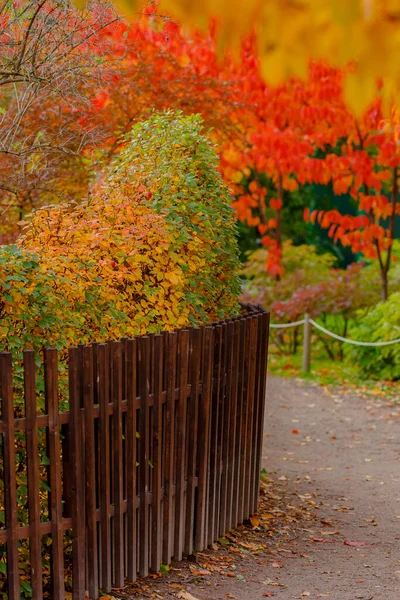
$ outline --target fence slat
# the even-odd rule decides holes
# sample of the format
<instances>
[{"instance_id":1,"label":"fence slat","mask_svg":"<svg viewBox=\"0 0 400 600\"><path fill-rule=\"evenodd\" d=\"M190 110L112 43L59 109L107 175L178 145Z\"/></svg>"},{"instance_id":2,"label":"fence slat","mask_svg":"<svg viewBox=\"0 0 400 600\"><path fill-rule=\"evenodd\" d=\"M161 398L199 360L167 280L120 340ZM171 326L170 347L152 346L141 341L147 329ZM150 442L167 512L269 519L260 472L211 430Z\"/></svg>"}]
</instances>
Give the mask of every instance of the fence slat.
<instances>
[{"instance_id":1,"label":"fence slat","mask_svg":"<svg viewBox=\"0 0 400 600\"><path fill-rule=\"evenodd\" d=\"M230 433L228 454L229 458L227 480L227 519L226 526L228 530L232 529L236 524L233 515L233 499L237 494L237 490L235 487L235 470L237 469L236 448L236 432L237 412L238 390L239 366L240 330L240 321L238 320L229 325L232 330L232 348L231 365L232 363L231 378L229 389L230 404L229 429Z\"/></svg>"},{"instance_id":2,"label":"fence slat","mask_svg":"<svg viewBox=\"0 0 400 600\"><path fill-rule=\"evenodd\" d=\"M47 435L47 441L49 464L50 506L51 531L52 539L51 559L52 599L57 600L64 600L65 595L64 586L64 541L62 505L62 481L60 427L59 416L58 383L58 361L56 349L50 348L44 350L45 407L47 413L49 417L49 423Z\"/></svg>"},{"instance_id":3,"label":"fence slat","mask_svg":"<svg viewBox=\"0 0 400 600\"><path fill-rule=\"evenodd\" d=\"M265 365L263 370L262 367L262 359L261 355L262 351L262 330L260 317L258 317L256 322L257 336L257 347L255 361L255 388L254 392L255 396L254 404L253 427L254 434L253 445L254 459L252 463L252 473L251 478L252 482L251 486L250 499L252 513L256 513L258 508L257 481L260 476L260 472L257 472L257 454L259 445L258 440L260 431L259 424L261 416L261 393L260 395L263 374L265 371Z\"/></svg>"},{"instance_id":4,"label":"fence slat","mask_svg":"<svg viewBox=\"0 0 400 600\"><path fill-rule=\"evenodd\" d=\"M164 426L164 491L163 514L163 563L170 564L173 552L173 525L174 513L173 492L174 464L175 446L174 442L175 436L175 407L176 373L177 349L177 334L174 332L165 334L165 339L167 351L166 364L166 400Z\"/></svg>"},{"instance_id":5,"label":"fence slat","mask_svg":"<svg viewBox=\"0 0 400 600\"><path fill-rule=\"evenodd\" d=\"M82 448L83 440L81 435L82 429L80 406L80 391L79 386L81 370L80 365L81 348L69 348L69 386L71 455L72 487L71 491L72 509L72 588L73 600L84 600L85 596L85 526L84 503L84 494L82 474L83 465L82 456Z\"/></svg>"},{"instance_id":6,"label":"fence slat","mask_svg":"<svg viewBox=\"0 0 400 600\"><path fill-rule=\"evenodd\" d=\"M39 468L38 453L37 415L36 398L35 357L33 350L28 350L23 353L24 373L24 391L26 422L26 451L28 486L28 498L30 533L30 552L31 584L33 597L38 600L42 600L43 596L41 539L40 526Z\"/></svg>"},{"instance_id":7,"label":"fence slat","mask_svg":"<svg viewBox=\"0 0 400 600\"><path fill-rule=\"evenodd\" d=\"M241 433L243 406L243 390L244 372L245 334L246 320L243 318L239 320L239 352L238 367L237 390L237 409L236 430L235 453L234 489L235 490L232 507L233 521L234 526L238 525L241 521L240 506L240 500L241 488L240 484L242 475L242 444Z\"/></svg>"},{"instance_id":8,"label":"fence slat","mask_svg":"<svg viewBox=\"0 0 400 600\"><path fill-rule=\"evenodd\" d=\"M150 358L150 337L144 336L139 339L139 370L138 374L139 378L140 404L139 432L140 436L139 441L139 488L140 496L139 519L139 539L140 543L139 562L139 574L142 578L148 575L149 567L149 507L148 502L149 480L149 444L150 440L149 421L149 388Z\"/></svg>"},{"instance_id":9,"label":"fence slat","mask_svg":"<svg viewBox=\"0 0 400 600\"><path fill-rule=\"evenodd\" d=\"M210 462L209 491L208 504L208 530L207 545L211 544L215 540L217 513L217 498L216 494L218 471L218 429L219 401L221 373L222 341L222 325L217 325L214 329L214 342L213 381L212 401L211 405L210 442L210 452L209 450Z\"/></svg>"},{"instance_id":10,"label":"fence slat","mask_svg":"<svg viewBox=\"0 0 400 600\"><path fill-rule=\"evenodd\" d=\"M224 328L225 380L224 384L223 405L223 410L221 416L222 435L220 440L221 446L221 471L219 527L219 537L223 536L227 531L229 527L228 511L229 511L228 500L228 477L230 456L229 453L230 449L231 429L231 423L230 416L232 408L231 404L232 400L232 394L231 390L233 363L233 323L227 323Z\"/></svg>"},{"instance_id":11,"label":"fence slat","mask_svg":"<svg viewBox=\"0 0 400 600\"><path fill-rule=\"evenodd\" d=\"M259 371L260 384L259 391L259 399L260 405L257 436L257 457L255 470L256 471L255 505L258 506L258 501L260 489L260 479L261 461L263 441L264 421L266 397L267 364L268 354L269 328L270 317L269 313L265 313L260 316L259 325L261 332L262 341L259 360L261 363Z\"/></svg>"},{"instance_id":12,"label":"fence slat","mask_svg":"<svg viewBox=\"0 0 400 600\"><path fill-rule=\"evenodd\" d=\"M163 335L155 335L154 340L153 371L154 371L153 386L153 457L152 480L152 531L151 554L151 569L156 572L160 569L162 556L161 515L162 485L162 412L163 358Z\"/></svg>"},{"instance_id":13,"label":"fence slat","mask_svg":"<svg viewBox=\"0 0 400 600\"><path fill-rule=\"evenodd\" d=\"M215 514L215 526L214 535L218 538L226 532L224 531L220 534L221 505L222 495L223 461L223 456L226 433L224 428L225 422L225 394L226 382L227 346L227 341L226 337L227 331L227 325L223 322L221 336L221 359L220 380L218 398L218 408L217 459L216 499Z\"/></svg>"},{"instance_id":14,"label":"fence slat","mask_svg":"<svg viewBox=\"0 0 400 600\"><path fill-rule=\"evenodd\" d=\"M16 485L15 442L13 394L13 381L12 358L11 353L0 353L0 360L1 393L2 403L2 415L5 426L3 437L4 483L5 518L5 522L7 530L7 565L8 587L8 600L20 600L19 564L18 566L17 510Z\"/></svg>"},{"instance_id":15,"label":"fence slat","mask_svg":"<svg viewBox=\"0 0 400 600\"><path fill-rule=\"evenodd\" d=\"M96 457L95 434L94 411L94 380L93 349L90 345L83 348L83 393L85 425L85 501L86 517L87 539L87 567L88 589L90 598L97 598L99 593L98 578L98 564L96 502Z\"/></svg>"},{"instance_id":16,"label":"fence slat","mask_svg":"<svg viewBox=\"0 0 400 600\"><path fill-rule=\"evenodd\" d=\"M101 590L106 593L111 592L111 542L110 519L110 442L109 416L108 412L110 391L109 380L109 347L105 344L99 344L98 349L98 374L99 378L98 393L98 398L100 411L99 424L100 466L100 516L101 548Z\"/></svg>"},{"instance_id":17,"label":"fence slat","mask_svg":"<svg viewBox=\"0 0 400 600\"><path fill-rule=\"evenodd\" d=\"M114 513L113 522L113 560L114 566L113 573L114 577L113 581L113 585L118 588L124 587L124 552L123 517L123 452L122 399L122 361L121 342L111 342L111 398L113 405L113 450L112 454L113 470L112 476L113 482Z\"/></svg>"},{"instance_id":18,"label":"fence slat","mask_svg":"<svg viewBox=\"0 0 400 600\"><path fill-rule=\"evenodd\" d=\"M247 498L246 487L249 464L249 440L247 439L250 397L250 345L251 341L250 336L250 317L245 317L245 334L244 357L244 369L243 386L242 407L241 430L241 469L239 509L239 522L242 522L250 516L246 513L246 500Z\"/></svg>"},{"instance_id":19,"label":"fence slat","mask_svg":"<svg viewBox=\"0 0 400 600\"><path fill-rule=\"evenodd\" d=\"M178 339L179 341L179 395L177 409L176 455L175 453L176 465L176 481L175 514L174 555L175 560L182 560L184 537L184 529L185 521L184 508L185 460L187 417L187 398L189 334L188 330L180 330Z\"/></svg>"},{"instance_id":20,"label":"fence slat","mask_svg":"<svg viewBox=\"0 0 400 600\"><path fill-rule=\"evenodd\" d=\"M258 447L259 419L260 417L260 387L261 383L260 378L261 356L260 358L262 338L260 327L259 315L256 320L256 338L257 336L255 359L255 376L254 397L253 420L253 436L252 445L253 445L251 481L250 498L249 500L251 513L253 514L257 512L258 500L256 497L256 491L257 485L256 478L260 476L260 473L256 474L257 462L257 458L256 454Z\"/></svg>"},{"instance_id":21,"label":"fence slat","mask_svg":"<svg viewBox=\"0 0 400 600\"><path fill-rule=\"evenodd\" d=\"M197 464L198 482L196 520L195 551L201 551L207 546L207 523L208 501L209 459L210 413L212 386L213 354L213 336L214 332L212 327L206 327L203 332L201 354L201 365L202 389L201 400L199 405L198 428Z\"/></svg>"},{"instance_id":22,"label":"fence slat","mask_svg":"<svg viewBox=\"0 0 400 600\"><path fill-rule=\"evenodd\" d=\"M188 555L192 555L194 548L193 542L194 532L195 502L195 484L197 456L198 422L200 379L201 349L202 331L195 327L191 332L191 350L190 373L190 380L191 392L188 404L188 416L187 420L188 434L187 478L186 507L184 552Z\"/></svg>"},{"instance_id":23,"label":"fence slat","mask_svg":"<svg viewBox=\"0 0 400 600\"><path fill-rule=\"evenodd\" d=\"M247 457L246 461L247 467L245 483L244 514L245 519L249 518L253 512L252 502L252 498L254 494L254 483L253 478L256 449L255 443L256 435L253 425L254 421L255 405L255 387L257 340L257 317L252 316L249 320L249 334L250 338L249 345L248 372L248 399L247 422L247 432L246 436L247 444Z\"/></svg>"},{"instance_id":24,"label":"fence slat","mask_svg":"<svg viewBox=\"0 0 400 600\"><path fill-rule=\"evenodd\" d=\"M127 458L127 576L129 581L136 581L137 572L137 487L136 476L137 468L136 464L137 460L137 454L136 450L137 444L137 414L136 402L137 392L137 340L127 340L127 362L126 366L127 370L127 417L126 436Z\"/></svg>"}]
</instances>

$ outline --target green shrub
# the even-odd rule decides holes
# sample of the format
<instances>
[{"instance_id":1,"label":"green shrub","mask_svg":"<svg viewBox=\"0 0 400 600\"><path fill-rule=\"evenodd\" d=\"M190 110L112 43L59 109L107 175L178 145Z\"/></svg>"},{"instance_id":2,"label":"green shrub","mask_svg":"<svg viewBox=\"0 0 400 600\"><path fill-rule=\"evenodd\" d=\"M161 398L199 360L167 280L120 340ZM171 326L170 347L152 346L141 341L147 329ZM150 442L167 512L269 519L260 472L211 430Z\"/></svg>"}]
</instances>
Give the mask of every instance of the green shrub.
<instances>
[{"instance_id":1,"label":"green shrub","mask_svg":"<svg viewBox=\"0 0 400 600\"><path fill-rule=\"evenodd\" d=\"M175 233L174 245L170 252L178 252L182 258L181 267L187 282L185 293L187 303L194 307L191 312L197 322L226 317L237 312L237 299L240 289L237 238L237 229L229 191L218 170L218 157L210 141L201 132L204 123L199 115L184 116L180 113L167 112L153 116L147 121L137 124L125 138L123 148L112 166L112 172L106 185L113 185L128 181L140 182L147 191L147 203L153 212L163 214ZM195 252L200 266L194 265L191 256Z\"/></svg>"},{"instance_id":2,"label":"green shrub","mask_svg":"<svg viewBox=\"0 0 400 600\"><path fill-rule=\"evenodd\" d=\"M79 328L81 323L81 317L79 312L71 313L67 298L57 292L57 288L54 284L57 278L55 273L50 269L43 269L38 255L31 251L14 245L0 247L0 351L11 351L17 354L24 349L40 350L44 343L60 349L70 341L64 331L70 327ZM73 286L74 282L70 281L69 285Z\"/></svg>"},{"instance_id":3,"label":"green shrub","mask_svg":"<svg viewBox=\"0 0 400 600\"><path fill-rule=\"evenodd\" d=\"M360 316L356 325L352 327L348 336L358 341L371 342L389 341L400 338L400 292L391 295L387 301L379 304L366 315ZM379 347L353 346L346 347L346 357L353 362L357 363L362 375L369 378L387 380L400 380L400 343L391 345Z\"/></svg>"},{"instance_id":4,"label":"green shrub","mask_svg":"<svg viewBox=\"0 0 400 600\"><path fill-rule=\"evenodd\" d=\"M202 122L198 116L186 117L167 113L138 124L126 138L121 153L115 160L111 172L85 203L46 207L36 211L20 245L36 254L43 274L49 276L53 294L63 299L64 325L54 318L54 329L65 333L63 339L68 345L159 331L214 321L234 314L238 309L238 255L235 235L236 231L230 196L217 169L217 157L208 139L200 133ZM50 324L48 330L36 329L41 342L49 342L55 336ZM14 326L19 331L20 326L16 319Z\"/></svg>"},{"instance_id":5,"label":"green shrub","mask_svg":"<svg viewBox=\"0 0 400 600\"><path fill-rule=\"evenodd\" d=\"M17 417L24 413L22 357L23 348L35 349L37 360L37 401L39 413L44 411L43 387L43 367L38 354L44 345L60 349L59 374L59 394L62 410L67 408L67 347L73 345L207 323L238 313L239 269L235 222L228 190L219 173L217 156L210 142L200 132L203 123L198 116L184 117L167 113L138 124L127 137L120 156L115 161L112 172L84 203L43 207L35 213L17 245L0 248L0 350L13 352L14 362L14 398ZM24 434L16 434L18 519L24 526L28 524L25 447ZM39 463L42 518L47 518L48 503L46 442L44 432L39 430ZM20 545L22 598L30 597L29 574L29 544L24 541ZM6 588L5 571L6 547L0 545L0 597L4 596ZM48 589L49 557L46 551L43 556L46 590ZM4 507L0 489L0 527L4 527Z\"/></svg>"}]
</instances>

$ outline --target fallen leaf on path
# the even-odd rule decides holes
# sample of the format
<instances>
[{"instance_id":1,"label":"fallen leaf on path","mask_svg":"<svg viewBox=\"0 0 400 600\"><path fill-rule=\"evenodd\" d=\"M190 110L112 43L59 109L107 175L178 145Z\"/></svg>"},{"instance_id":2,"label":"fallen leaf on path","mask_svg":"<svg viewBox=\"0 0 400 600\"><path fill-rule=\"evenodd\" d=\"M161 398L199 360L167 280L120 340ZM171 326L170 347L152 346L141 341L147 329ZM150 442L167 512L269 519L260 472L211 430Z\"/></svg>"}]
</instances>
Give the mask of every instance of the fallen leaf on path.
<instances>
[{"instance_id":1,"label":"fallen leaf on path","mask_svg":"<svg viewBox=\"0 0 400 600\"><path fill-rule=\"evenodd\" d=\"M283 565L275 562L271 564L271 567L276 568L284 568L284 565Z\"/></svg>"},{"instance_id":2,"label":"fallen leaf on path","mask_svg":"<svg viewBox=\"0 0 400 600\"><path fill-rule=\"evenodd\" d=\"M312 541L315 542L323 543L327 543L327 540L323 538L312 538Z\"/></svg>"},{"instance_id":3,"label":"fallen leaf on path","mask_svg":"<svg viewBox=\"0 0 400 600\"><path fill-rule=\"evenodd\" d=\"M251 518L250 516L250 521L253 527L258 527L260 524L260 522L258 518L254 516L252 516Z\"/></svg>"},{"instance_id":4,"label":"fallen leaf on path","mask_svg":"<svg viewBox=\"0 0 400 600\"><path fill-rule=\"evenodd\" d=\"M293 429L292 432L292 434L297 434L295 435L299 434L299 430L295 429Z\"/></svg>"},{"instance_id":5,"label":"fallen leaf on path","mask_svg":"<svg viewBox=\"0 0 400 600\"><path fill-rule=\"evenodd\" d=\"M245 542L239 542L239 545L244 548L252 552L256 552L260 550L260 546L257 544Z\"/></svg>"},{"instance_id":6,"label":"fallen leaf on path","mask_svg":"<svg viewBox=\"0 0 400 600\"><path fill-rule=\"evenodd\" d=\"M192 569L191 567L191 571L194 576L206 576L211 575L211 572L209 570L203 569Z\"/></svg>"},{"instance_id":7,"label":"fallen leaf on path","mask_svg":"<svg viewBox=\"0 0 400 600\"><path fill-rule=\"evenodd\" d=\"M263 595L263 597L273 597L273 593L271 592L265 592Z\"/></svg>"},{"instance_id":8,"label":"fallen leaf on path","mask_svg":"<svg viewBox=\"0 0 400 600\"><path fill-rule=\"evenodd\" d=\"M276 515L275 515L271 513L265 513L262 515L262 519L265 520L270 520L276 518Z\"/></svg>"},{"instance_id":9,"label":"fallen leaf on path","mask_svg":"<svg viewBox=\"0 0 400 600\"><path fill-rule=\"evenodd\" d=\"M226 598L235 599L238 597L231 594L226 594L225 596Z\"/></svg>"},{"instance_id":10,"label":"fallen leaf on path","mask_svg":"<svg viewBox=\"0 0 400 600\"><path fill-rule=\"evenodd\" d=\"M331 522L323 520L321 520L321 524L326 527L333 527L333 524Z\"/></svg>"},{"instance_id":11,"label":"fallen leaf on path","mask_svg":"<svg viewBox=\"0 0 400 600\"><path fill-rule=\"evenodd\" d=\"M355 547L361 547L366 545L366 542L360 542L344 541L344 545Z\"/></svg>"},{"instance_id":12,"label":"fallen leaf on path","mask_svg":"<svg viewBox=\"0 0 400 600\"><path fill-rule=\"evenodd\" d=\"M189 593L189 592L183 590L178 593L177 598L179 598L183 600L200 600Z\"/></svg>"},{"instance_id":13,"label":"fallen leaf on path","mask_svg":"<svg viewBox=\"0 0 400 600\"><path fill-rule=\"evenodd\" d=\"M306 591L302 593L301 596L303 597L307 597L311 595L310 592Z\"/></svg>"},{"instance_id":14,"label":"fallen leaf on path","mask_svg":"<svg viewBox=\"0 0 400 600\"><path fill-rule=\"evenodd\" d=\"M285 587L285 585L280 583L276 582L269 578L266 579L266 580L262 582L264 584L274 586Z\"/></svg>"}]
</instances>

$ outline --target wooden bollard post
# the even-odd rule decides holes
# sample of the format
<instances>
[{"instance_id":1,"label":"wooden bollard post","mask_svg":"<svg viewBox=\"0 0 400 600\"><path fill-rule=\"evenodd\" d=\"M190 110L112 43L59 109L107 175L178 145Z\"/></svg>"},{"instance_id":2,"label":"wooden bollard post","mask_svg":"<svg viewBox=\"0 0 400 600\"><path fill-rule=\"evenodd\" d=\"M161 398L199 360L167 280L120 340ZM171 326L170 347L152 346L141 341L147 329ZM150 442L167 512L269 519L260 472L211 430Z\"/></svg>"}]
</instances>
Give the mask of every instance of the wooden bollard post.
<instances>
[{"instance_id":1,"label":"wooden bollard post","mask_svg":"<svg viewBox=\"0 0 400 600\"><path fill-rule=\"evenodd\" d=\"M307 373L310 372L311 343L311 326L309 316L306 312L304 318L305 322L304 323L304 329L303 352L303 372Z\"/></svg>"}]
</instances>

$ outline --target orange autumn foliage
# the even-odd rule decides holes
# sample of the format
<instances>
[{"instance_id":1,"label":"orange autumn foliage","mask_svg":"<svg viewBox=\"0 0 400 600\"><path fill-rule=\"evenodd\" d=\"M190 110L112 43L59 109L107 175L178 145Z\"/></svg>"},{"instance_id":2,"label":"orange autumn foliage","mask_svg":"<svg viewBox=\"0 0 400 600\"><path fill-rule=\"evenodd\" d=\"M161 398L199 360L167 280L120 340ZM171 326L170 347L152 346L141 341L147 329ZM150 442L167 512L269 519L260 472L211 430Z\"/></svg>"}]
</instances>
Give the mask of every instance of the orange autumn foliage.
<instances>
[{"instance_id":1,"label":"orange autumn foliage","mask_svg":"<svg viewBox=\"0 0 400 600\"><path fill-rule=\"evenodd\" d=\"M71 326L67 336L69 344L156 332L212 321L236 313L239 287L234 221L226 189L216 168L216 157L207 139L200 134L201 122L197 117L186 118L169 112L137 125L126 141L125 154L115 163L107 181L102 183L86 201L42 208L36 211L19 245L35 254L44 273L52 273L54 293L68 300L69 310L79 314L79 327Z\"/></svg>"}]
</instances>

